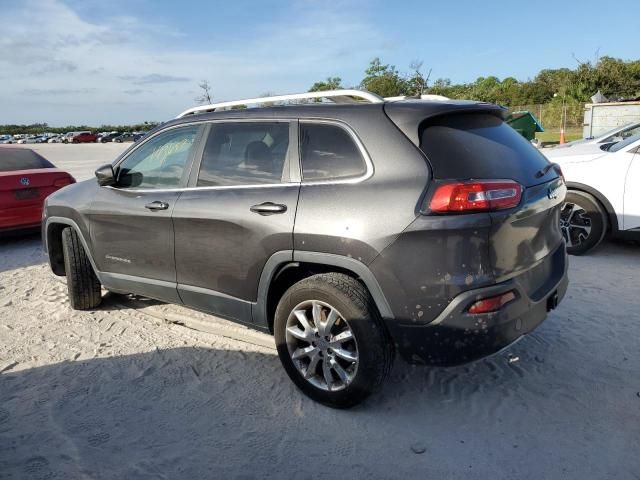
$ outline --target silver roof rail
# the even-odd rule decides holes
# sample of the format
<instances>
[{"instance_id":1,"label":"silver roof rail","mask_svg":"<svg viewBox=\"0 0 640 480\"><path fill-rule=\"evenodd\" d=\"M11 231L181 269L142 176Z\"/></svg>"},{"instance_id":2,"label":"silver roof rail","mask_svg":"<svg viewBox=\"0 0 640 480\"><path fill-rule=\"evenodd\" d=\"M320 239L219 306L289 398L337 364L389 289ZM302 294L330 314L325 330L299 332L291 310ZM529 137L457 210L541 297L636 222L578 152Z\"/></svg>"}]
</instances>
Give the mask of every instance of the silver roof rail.
<instances>
[{"instance_id":1,"label":"silver roof rail","mask_svg":"<svg viewBox=\"0 0 640 480\"><path fill-rule=\"evenodd\" d=\"M254 98L244 99L217 103L190 108L179 115L175 118L180 118L192 114L208 112L212 112L220 109L243 105L252 105L268 103L293 101L296 100L319 99L325 98L330 99L335 103L359 103L353 98L364 100L372 104L385 102L383 98L371 92L352 89L345 89L343 90L337 90L314 92Z\"/></svg>"},{"instance_id":2,"label":"silver roof rail","mask_svg":"<svg viewBox=\"0 0 640 480\"><path fill-rule=\"evenodd\" d=\"M445 96L434 94L421 94L419 100L436 101L447 101L451 99ZM396 101L408 99L411 100L413 99L417 100L417 97L405 96L394 96L392 97L385 97L384 100L387 101Z\"/></svg>"}]
</instances>

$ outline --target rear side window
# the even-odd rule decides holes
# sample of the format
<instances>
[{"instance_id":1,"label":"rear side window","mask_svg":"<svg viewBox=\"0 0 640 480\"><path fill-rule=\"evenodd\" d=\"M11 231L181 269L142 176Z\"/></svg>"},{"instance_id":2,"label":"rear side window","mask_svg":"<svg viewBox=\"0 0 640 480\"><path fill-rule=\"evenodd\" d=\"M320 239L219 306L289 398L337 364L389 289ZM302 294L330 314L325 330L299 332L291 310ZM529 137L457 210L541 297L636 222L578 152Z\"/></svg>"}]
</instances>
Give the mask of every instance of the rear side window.
<instances>
[{"instance_id":1,"label":"rear side window","mask_svg":"<svg viewBox=\"0 0 640 480\"><path fill-rule=\"evenodd\" d=\"M282 182L283 170L289 147L289 122L232 122L225 124L212 124L204 149L197 183L198 187L270 184Z\"/></svg>"},{"instance_id":2,"label":"rear side window","mask_svg":"<svg viewBox=\"0 0 640 480\"><path fill-rule=\"evenodd\" d=\"M518 133L498 117L481 113L447 115L435 118L422 125L420 148L429 159L435 179L513 179L526 186L542 182L535 174L549 164L546 158Z\"/></svg>"},{"instance_id":3,"label":"rear side window","mask_svg":"<svg viewBox=\"0 0 640 480\"><path fill-rule=\"evenodd\" d=\"M361 176L366 172L366 165L363 157L358 147L349 133L343 128L336 125L317 123L300 123L300 145L303 181L308 181L334 179L346 179Z\"/></svg>"},{"instance_id":4,"label":"rear side window","mask_svg":"<svg viewBox=\"0 0 640 480\"><path fill-rule=\"evenodd\" d=\"M14 148L0 148L0 171L5 172L12 171L37 169L46 168L55 168L53 164L52 164L43 157L31 150Z\"/></svg>"}]
</instances>

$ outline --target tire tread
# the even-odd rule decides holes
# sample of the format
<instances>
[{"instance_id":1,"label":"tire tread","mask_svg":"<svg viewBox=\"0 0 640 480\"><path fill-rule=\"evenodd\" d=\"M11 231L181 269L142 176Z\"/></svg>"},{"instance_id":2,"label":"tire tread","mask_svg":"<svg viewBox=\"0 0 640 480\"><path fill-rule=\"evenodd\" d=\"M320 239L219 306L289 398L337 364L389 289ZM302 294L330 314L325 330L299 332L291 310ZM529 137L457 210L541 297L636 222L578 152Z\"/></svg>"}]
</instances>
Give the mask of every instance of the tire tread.
<instances>
[{"instance_id":1,"label":"tire tread","mask_svg":"<svg viewBox=\"0 0 640 480\"><path fill-rule=\"evenodd\" d=\"M101 285L97 277L82 245L78 235L73 228L68 227L62 231L62 241L69 299L72 308L78 310L85 310L97 307L101 301Z\"/></svg>"}]
</instances>

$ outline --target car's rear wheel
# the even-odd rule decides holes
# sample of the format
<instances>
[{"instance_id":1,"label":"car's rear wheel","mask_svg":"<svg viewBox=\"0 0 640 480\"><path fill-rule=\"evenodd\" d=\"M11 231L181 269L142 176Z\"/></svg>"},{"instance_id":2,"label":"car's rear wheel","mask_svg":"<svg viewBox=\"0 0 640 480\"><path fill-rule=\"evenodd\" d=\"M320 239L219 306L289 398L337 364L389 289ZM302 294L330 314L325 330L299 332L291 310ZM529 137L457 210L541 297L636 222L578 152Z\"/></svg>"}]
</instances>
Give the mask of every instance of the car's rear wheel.
<instances>
[{"instance_id":1,"label":"car's rear wheel","mask_svg":"<svg viewBox=\"0 0 640 480\"><path fill-rule=\"evenodd\" d=\"M605 236L607 229L607 220L606 213L603 208L594 197L586 193L578 191L569 191L562 208L560 222L562 233L567 245L567 252L574 255L580 255L585 253L599 245Z\"/></svg>"},{"instance_id":2,"label":"car's rear wheel","mask_svg":"<svg viewBox=\"0 0 640 480\"><path fill-rule=\"evenodd\" d=\"M347 408L358 404L380 387L391 368L393 360L393 347L382 320L365 287L355 279L343 274L330 273L315 275L296 283L285 292L278 305L275 315L274 330L279 357L289 377L307 396L330 407Z\"/></svg>"},{"instance_id":3,"label":"car's rear wheel","mask_svg":"<svg viewBox=\"0 0 640 480\"><path fill-rule=\"evenodd\" d=\"M73 228L65 228L62 232L62 244L69 300L72 308L76 310L85 310L97 307L101 302L101 285L96 275L88 258L78 235Z\"/></svg>"}]
</instances>

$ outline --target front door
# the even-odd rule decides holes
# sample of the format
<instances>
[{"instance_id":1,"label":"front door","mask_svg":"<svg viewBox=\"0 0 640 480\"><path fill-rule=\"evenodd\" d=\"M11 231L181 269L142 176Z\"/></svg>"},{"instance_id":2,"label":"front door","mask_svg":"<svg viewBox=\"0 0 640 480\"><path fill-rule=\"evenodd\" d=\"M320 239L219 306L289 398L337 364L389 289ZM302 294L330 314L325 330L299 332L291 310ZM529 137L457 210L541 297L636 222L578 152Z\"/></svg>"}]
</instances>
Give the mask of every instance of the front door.
<instances>
[{"instance_id":1,"label":"front door","mask_svg":"<svg viewBox=\"0 0 640 480\"><path fill-rule=\"evenodd\" d=\"M90 216L90 228L96 263L106 288L139 294L175 303L181 302L176 290L176 278L174 252L174 234L171 215L180 194L180 189L186 185L195 145L202 127L198 125L188 125L167 130L151 137L128 155L116 166L117 184L112 187L101 187L92 204Z\"/></svg>"},{"instance_id":2,"label":"front door","mask_svg":"<svg viewBox=\"0 0 640 480\"><path fill-rule=\"evenodd\" d=\"M277 251L291 251L293 247L292 235L299 190L299 166L297 160L297 135L292 121L244 121L240 122L218 122L210 124L200 166L195 161L188 189L180 197L173 212L175 235L175 253L178 289L183 302L190 306L245 323L251 322L252 303L256 302L259 279L264 266L270 256Z\"/></svg>"}]
</instances>

